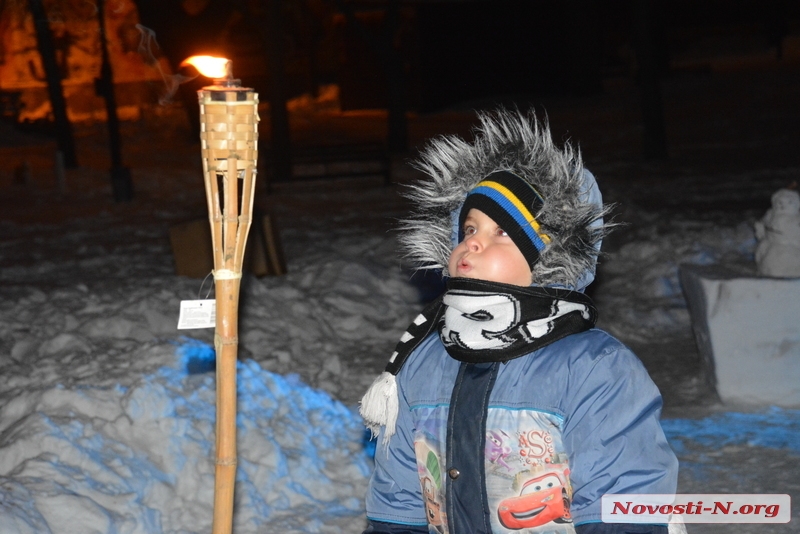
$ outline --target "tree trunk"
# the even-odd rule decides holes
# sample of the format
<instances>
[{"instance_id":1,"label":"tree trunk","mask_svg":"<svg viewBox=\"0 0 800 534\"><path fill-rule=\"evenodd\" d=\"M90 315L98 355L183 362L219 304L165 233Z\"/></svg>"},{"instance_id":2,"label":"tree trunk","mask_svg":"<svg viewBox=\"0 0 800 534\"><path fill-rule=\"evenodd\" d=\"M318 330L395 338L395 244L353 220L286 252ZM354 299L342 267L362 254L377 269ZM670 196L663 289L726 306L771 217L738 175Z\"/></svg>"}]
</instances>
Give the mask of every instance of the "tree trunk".
<instances>
[{"instance_id":1,"label":"tree trunk","mask_svg":"<svg viewBox=\"0 0 800 534\"><path fill-rule=\"evenodd\" d=\"M110 172L113 195L116 202L130 202L133 198L133 187L129 169L122 164L122 154L120 128L116 104L112 69L107 48L107 42L105 28L105 0L99 0L97 6L99 33L102 61L100 78L95 80L97 93L105 98L107 116L107 125L109 137L109 145L111 156L111 167Z\"/></svg>"},{"instance_id":2,"label":"tree trunk","mask_svg":"<svg viewBox=\"0 0 800 534\"><path fill-rule=\"evenodd\" d=\"M47 81L48 93L51 103L55 124L58 149L63 153L64 165L67 168L78 168L78 163L76 153L72 128L67 116L65 99L61 82L61 76L57 64L55 51L46 13L41 0L28 0L29 8L33 16L37 40L37 45L41 58Z\"/></svg>"}]
</instances>

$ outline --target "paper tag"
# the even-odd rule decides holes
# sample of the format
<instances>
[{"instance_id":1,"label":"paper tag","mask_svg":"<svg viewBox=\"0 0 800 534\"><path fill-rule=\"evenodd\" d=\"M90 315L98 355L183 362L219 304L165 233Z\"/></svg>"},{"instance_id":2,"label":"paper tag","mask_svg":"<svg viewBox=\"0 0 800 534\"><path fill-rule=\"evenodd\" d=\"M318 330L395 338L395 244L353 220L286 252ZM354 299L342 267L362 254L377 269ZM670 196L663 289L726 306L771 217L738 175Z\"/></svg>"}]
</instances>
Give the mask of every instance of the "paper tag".
<instances>
[{"instance_id":1,"label":"paper tag","mask_svg":"<svg viewBox=\"0 0 800 534\"><path fill-rule=\"evenodd\" d=\"M188 329L211 328L215 327L216 301L211 298L206 300L183 300L180 304L180 311L177 329Z\"/></svg>"}]
</instances>

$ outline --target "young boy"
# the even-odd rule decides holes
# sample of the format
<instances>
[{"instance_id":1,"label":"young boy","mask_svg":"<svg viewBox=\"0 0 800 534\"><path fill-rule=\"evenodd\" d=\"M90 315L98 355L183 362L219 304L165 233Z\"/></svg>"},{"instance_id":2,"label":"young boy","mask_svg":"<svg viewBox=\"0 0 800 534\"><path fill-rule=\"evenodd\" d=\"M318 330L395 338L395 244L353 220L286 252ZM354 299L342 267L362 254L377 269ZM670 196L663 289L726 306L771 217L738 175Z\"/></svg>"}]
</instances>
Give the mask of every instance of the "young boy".
<instances>
[{"instance_id":1,"label":"young boy","mask_svg":"<svg viewBox=\"0 0 800 534\"><path fill-rule=\"evenodd\" d=\"M600 534L667 533L667 526L601 523L601 497L605 494L675 494L678 465L659 424L661 396L639 360L620 342L594 326L598 314L591 300L581 292L593 279L597 254L606 227L602 221L605 212L596 183L570 145L561 150L553 145L548 128L537 123L535 117L502 110L493 114L482 114L473 144L451 136L434 140L417 165L432 178L414 187L410 195L418 210L404 225L401 240L412 258L427 268L438 267L448 276L446 292L424 310L401 339L387 367L362 400L362 415L374 433L383 432L366 501L370 533L432 533L469 534L510 532Z\"/></svg>"}]
</instances>

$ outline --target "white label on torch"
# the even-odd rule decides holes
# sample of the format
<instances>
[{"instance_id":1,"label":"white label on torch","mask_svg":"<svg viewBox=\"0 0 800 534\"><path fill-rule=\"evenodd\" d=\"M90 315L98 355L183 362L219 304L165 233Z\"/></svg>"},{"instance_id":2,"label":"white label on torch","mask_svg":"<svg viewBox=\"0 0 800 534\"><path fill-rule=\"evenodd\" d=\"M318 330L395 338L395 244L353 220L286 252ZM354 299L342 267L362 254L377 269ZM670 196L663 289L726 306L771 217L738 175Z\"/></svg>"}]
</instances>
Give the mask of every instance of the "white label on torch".
<instances>
[{"instance_id":1,"label":"white label on torch","mask_svg":"<svg viewBox=\"0 0 800 534\"><path fill-rule=\"evenodd\" d=\"M216 301L211 298L206 300L183 300L180 304L180 311L177 329L188 329L211 328L215 327Z\"/></svg>"}]
</instances>

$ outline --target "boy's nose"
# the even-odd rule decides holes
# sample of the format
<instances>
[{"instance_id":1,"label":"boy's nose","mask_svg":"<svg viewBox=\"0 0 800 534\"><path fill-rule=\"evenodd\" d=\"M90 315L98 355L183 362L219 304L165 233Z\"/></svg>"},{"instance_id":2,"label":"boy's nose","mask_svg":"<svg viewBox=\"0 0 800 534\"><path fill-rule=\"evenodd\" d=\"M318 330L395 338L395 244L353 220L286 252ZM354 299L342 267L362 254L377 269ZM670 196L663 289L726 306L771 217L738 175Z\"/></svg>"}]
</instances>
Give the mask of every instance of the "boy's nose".
<instances>
[{"instance_id":1,"label":"boy's nose","mask_svg":"<svg viewBox=\"0 0 800 534\"><path fill-rule=\"evenodd\" d=\"M482 248L482 244L480 240L475 234L465 237L465 242L467 249L474 252L479 250Z\"/></svg>"}]
</instances>

